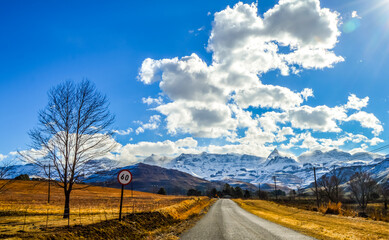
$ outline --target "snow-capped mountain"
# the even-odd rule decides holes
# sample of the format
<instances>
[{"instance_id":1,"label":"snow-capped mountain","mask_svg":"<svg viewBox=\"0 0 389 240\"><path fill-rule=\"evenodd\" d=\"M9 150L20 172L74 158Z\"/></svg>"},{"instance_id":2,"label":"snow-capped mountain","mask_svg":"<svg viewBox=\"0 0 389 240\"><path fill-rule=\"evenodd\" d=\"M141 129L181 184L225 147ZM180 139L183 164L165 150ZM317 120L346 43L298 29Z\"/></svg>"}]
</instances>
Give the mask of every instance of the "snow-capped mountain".
<instances>
[{"instance_id":1,"label":"snow-capped mountain","mask_svg":"<svg viewBox=\"0 0 389 240\"><path fill-rule=\"evenodd\" d=\"M169 163L164 167L175 169L212 181L229 179L229 178L250 183L258 174L258 166L265 160L260 157L247 155L229 154L210 154L205 152L200 154L182 154Z\"/></svg>"},{"instance_id":2,"label":"snow-capped mountain","mask_svg":"<svg viewBox=\"0 0 389 240\"><path fill-rule=\"evenodd\" d=\"M277 149L274 149L272 153L268 156L264 164L267 169L282 170L288 168L295 168L298 166L298 162L295 159L288 157L280 155L280 154Z\"/></svg>"},{"instance_id":3,"label":"snow-capped mountain","mask_svg":"<svg viewBox=\"0 0 389 240\"><path fill-rule=\"evenodd\" d=\"M16 177L22 174L28 174L31 178L35 177L40 178L48 178L48 167L45 169L29 162L28 164L24 164L16 165L12 166L7 174L7 178L11 179ZM122 166L121 162L113 160L106 158L102 158L104 159L91 160L86 163L83 168L82 174L87 177L97 172L104 171L117 168ZM51 166L51 176L54 180L56 177L56 172L53 166Z\"/></svg>"},{"instance_id":4,"label":"snow-capped mountain","mask_svg":"<svg viewBox=\"0 0 389 240\"><path fill-rule=\"evenodd\" d=\"M153 154L143 160L143 163L150 165L153 165L160 166L168 164L168 163L173 159L165 156L160 156Z\"/></svg>"},{"instance_id":5,"label":"snow-capped mountain","mask_svg":"<svg viewBox=\"0 0 389 240\"><path fill-rule=\"evenodd\" d=\"M179 170L210 181L230 181L235 180L247 182L252 184L267 183L272 184L274 181L272 176L276 176L277 183L290 188L305 187L314 181L313 176L313 167L316 167L316 173L318 178L332 170L335 167L351 167L364 166L368 169L382 167L374 173L377 177L383 175L387 176L389 171L381 166L386 166L383 162L385 158L383 155L368 153L358 153L352 154L337 150L333 150L325 152L319 151L303 154L297 159L283 155L276 149L266 158L267 159L255 156L234 154L211 154L207 153L197 154L182 154L164 166L170 168Z\"/></svg>"},{"instance_id":6,"label":"snow-capped mountain","mask_svg":"<svg viewBox=\"0 0 389 240\"><path fill-rule=\"evenodd\" d=\"M147 164L176 170L187 173L195 177L204 179L213 182L227 182L231 184L238 184L247 183L251 186L261 184L274 184L274 175L278 185L288 188L307 187L314 181L313 172L313 167L316 167L316 174L318 178L336 168L343 168L350 177L356 170L361 168L370 172L377 181L386 181L389 177L389 160L388 156L365 152L352 154L337 150L333 150L325 152L321 151L315 151L300 155L297 159L285 155L276 149L266 158L251 155L229 154L213 154L204 152L200 154L183 154L173 159L156 155L152 155L144 160L143 163ZM97 174L96 180L91 176L96 173L118 169L122 166L120 162L109 159L101 159L90 161L85 168L84 179L91 181L104 181L104 175ZM47 177L43 169L31 164L13 166L8 177L13 178L21 174L27 174L31 176ZM55 178L55 171L52 171L53 178Z\"/></svg>"}]
</instances>

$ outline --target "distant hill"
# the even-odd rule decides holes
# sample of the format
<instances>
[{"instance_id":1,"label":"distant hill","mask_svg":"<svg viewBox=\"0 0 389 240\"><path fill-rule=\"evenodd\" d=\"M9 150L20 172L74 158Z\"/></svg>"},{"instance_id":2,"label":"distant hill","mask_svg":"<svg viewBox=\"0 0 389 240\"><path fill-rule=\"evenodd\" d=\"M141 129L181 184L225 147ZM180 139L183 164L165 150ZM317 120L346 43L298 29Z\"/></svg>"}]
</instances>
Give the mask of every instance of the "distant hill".
<instances>
[{"instance_id":1,"label":"distant hill","mask_svg":"<svg viewBox=\"0 0 389 240\"><path fill-rule=\"evenodd\" d=\"M159 188L164 187L168 194L181 194L185 195L190 188L192 188L203 191L213 188L222 188L224 184L223 182L211 182L177 170L163 168L142 163L138 163L138 164L101 172L93 174L84 180L85 183L102 186L120 188L121 186L117 181L117 173L123 169L129 169L133 176L132 186L134 190L150 192L157 192ZM127 189L131 188L131 184L125 188L127 188Z\"/></svg>"}]
</instances>

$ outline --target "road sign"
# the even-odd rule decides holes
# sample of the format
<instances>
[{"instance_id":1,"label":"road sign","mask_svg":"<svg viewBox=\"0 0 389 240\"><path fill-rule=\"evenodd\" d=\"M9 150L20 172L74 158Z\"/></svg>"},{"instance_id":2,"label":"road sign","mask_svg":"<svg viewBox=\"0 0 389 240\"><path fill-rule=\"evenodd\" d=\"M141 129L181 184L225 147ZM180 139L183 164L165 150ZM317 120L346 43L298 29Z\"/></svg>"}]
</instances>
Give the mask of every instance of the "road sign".
<instances>
[{"instance_id":1,"label":"road sign","mask_svg":"<svg viewBox=\"0 0 389 240\"><path fill-rule=\"evenodd\" d=\"M117 178L119 183L123 185L128 185L132 180L132 175L130 171L125 169L123 170L121 170L118 174Z\"/></svg>"},{"instance_id":2,"label":"road sign","mask_svg":"<svg viewBox=\"0 0 389 240\"><path fill-rule=\"evenodd\" d=\"M119 221L121 221L122 212L123 194L124 190L124 186L129 184L132 180L132 175L130 171L125 169L119 172L117 177L118 181L122 186L121 191L121 198L120 202L119 217Z\"/></svg>"}]
</instances>

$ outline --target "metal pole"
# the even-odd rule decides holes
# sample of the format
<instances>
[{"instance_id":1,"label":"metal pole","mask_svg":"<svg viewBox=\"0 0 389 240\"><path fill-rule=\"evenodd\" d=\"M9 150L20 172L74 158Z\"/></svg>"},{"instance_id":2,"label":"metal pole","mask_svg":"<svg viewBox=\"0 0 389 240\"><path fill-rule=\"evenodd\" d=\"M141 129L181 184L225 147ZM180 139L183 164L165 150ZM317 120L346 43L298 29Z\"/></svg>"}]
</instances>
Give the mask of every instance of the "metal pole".
<instances>
[{"instance_id":1,"label":"metal pole","mask_svg":"<svg viewBox=\"0 0 389 240\"><path fill-rule=\"evenodd\" d=\"M49 163L49 173L48 188L48 203L50 203L50 185L51 175L51 171L50 166L51 166Z\"/></svg>"},{"instance_id":2,"label":"metal pole","mask_svg":"<svg viewBox=\"0 0 389 240\"><path fill-rule=\"evenodd\" d=\"M276 183L276 176L273 177L275 186L275 192L276 200L278 200L277 188Z\"/></svg>"},{"instance_id":3,"label":"metal pole","mask_svg":"<svg viewBox=\"0 0 389 240\"><path fill-rule=\"evenodd\" d=\"M122 185L121 192L121 197L120 206L119 217L119 221L121 221L122 210L122 206L123 198L124 185Z\"/></svg>"},{"instance_id":4,"label":"metal pole","mask_svg":"<svg viewBox=\"0 0 389 240\"><path fill-rule=\"evenodd\" d=\"M314 173L315 182L316 196L317 208L319 211L319 202L318 191L317 184L316 175L316 171L315 167L313 167Z\"/></svg>"},{"instance_id":5,"label":"metal pole","mask_svg":"<svg viewBox=\"0 0 389 240\"><path fill-rule=\"evenodd\" d=\"M133 196L133 184L131 181L131 196L133 204L133 208L132 212L134 215L135 207L135 200Z\"/></svg>"}]
</instances>

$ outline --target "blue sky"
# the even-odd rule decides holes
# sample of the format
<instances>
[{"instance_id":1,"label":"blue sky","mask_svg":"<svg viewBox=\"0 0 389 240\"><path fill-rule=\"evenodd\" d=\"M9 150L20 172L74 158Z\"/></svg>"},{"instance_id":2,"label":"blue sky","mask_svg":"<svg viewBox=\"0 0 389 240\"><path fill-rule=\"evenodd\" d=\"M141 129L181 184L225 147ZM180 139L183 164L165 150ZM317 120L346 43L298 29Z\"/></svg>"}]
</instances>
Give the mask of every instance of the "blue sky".
<instances>
[{"instance_id":1,"label":"blue sky","mask_svg":"<svg viewBox=\"0 0 389 240\"><path fill-rule=\"evenodd\" d=\"M152 153L171 156L184 152L232 152L265 155L274 147L296 155L309 150L338 148L350 151L371 150L388 143L387 126L389 122L389 1L375 0L370 1L322 0L318 9L313 8L319 1L311 0L301 1L299 5L290 1L277 2L279 1L259 1L256 19L251 14L257 10L252 1L239 2L235 1L114 1L66 1L11 1L1 3L0 14L0 49L0 158L12 157L11 151L27 149L30 142L27 132L37 124L37 112L47 104L47 92L52 86L69 79L76 81L88 78L109 98L111 111L117 116L114 129L119 130L114 139L122 145L116 157L134 161ZM307 18L294 17L288 5L312 14L313 21L304 22ZM274 46L278 48L272 57L268 54ZM269 126L269 121L276 121L274 126ZM315 20L315 13L323 14ZM290 55L298 50L300 55ZM271 16L266 19L264 12Z\"/></svg>"}]
</instances>

